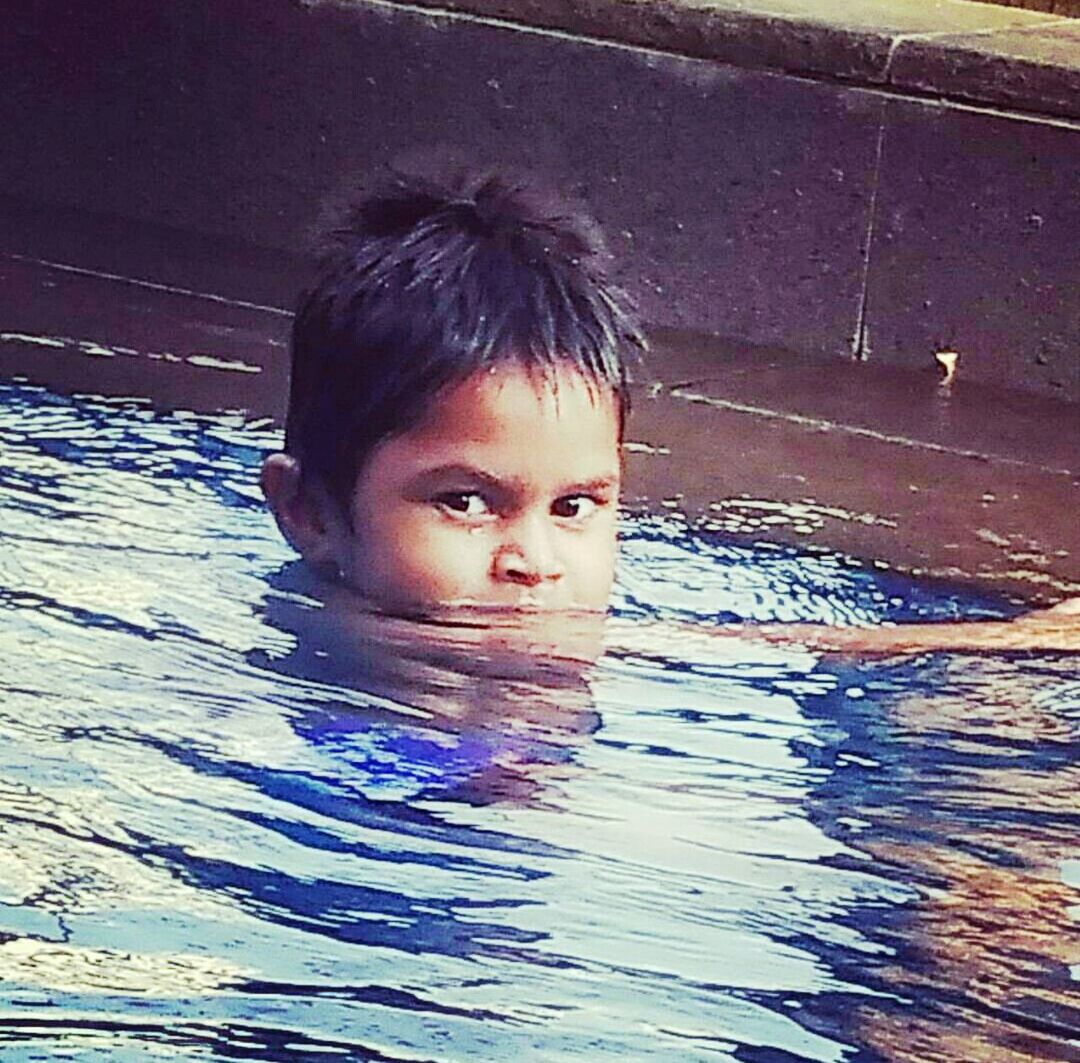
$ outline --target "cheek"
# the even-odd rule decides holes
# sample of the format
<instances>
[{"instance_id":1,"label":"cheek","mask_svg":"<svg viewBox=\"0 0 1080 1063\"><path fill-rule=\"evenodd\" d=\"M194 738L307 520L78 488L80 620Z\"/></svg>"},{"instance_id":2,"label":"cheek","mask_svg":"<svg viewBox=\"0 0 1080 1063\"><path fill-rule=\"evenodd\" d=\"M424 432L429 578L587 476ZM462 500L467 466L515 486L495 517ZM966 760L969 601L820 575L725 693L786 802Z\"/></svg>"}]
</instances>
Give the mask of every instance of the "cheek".
<instances>
[{"instance_id":1,"label":"cheek","mask_svg":"<svg viewBox=\"0 0 1080 1063\"><path fill-rule=\"evenodd\" d=\"M615 572L617 551L616 522L611 519L591 530L587 538L578 544L573 552L573 569L575 588L580 604L590 608L602 608L607 605Z\"/></svg>"},{"instance_id":2,"label":"cheek","mask_svg":"<svg viewBox=\"0 0 1080 1063\"><path fill-rule=\"evenodd\" d=\"M358 583L373 588L383 597L402 596L435 600L464 596L486 580L490 563L490 548L483 536L450 527L426 515L406 512L389 521L356 551L356 562L366 570L356 573Z\"/></svg>"}]
</instances>

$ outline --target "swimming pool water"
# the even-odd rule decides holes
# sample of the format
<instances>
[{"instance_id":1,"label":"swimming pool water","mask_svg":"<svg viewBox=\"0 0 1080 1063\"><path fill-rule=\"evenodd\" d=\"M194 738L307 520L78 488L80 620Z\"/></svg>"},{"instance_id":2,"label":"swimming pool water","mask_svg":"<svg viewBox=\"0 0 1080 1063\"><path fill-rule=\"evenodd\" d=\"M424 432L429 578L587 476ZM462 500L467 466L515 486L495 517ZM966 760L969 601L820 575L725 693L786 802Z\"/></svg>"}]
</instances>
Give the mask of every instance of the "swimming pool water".
<instances>
[{"instance_id":1,"label":"swimming pool water","mask_svg":"<svg viewBox=\"0 0 1080 1063\"><path fill-rule=\"evenodd\" d=\"M238 417L156 412L142 402L65 397L10 385L0 390L0 1059L509 1060L1043 1060L1075 1058L1080 1032L1076 966L1079 680L1068 657L935 657L858 663L786 648L658 636L653 624L585 670L471 656L370 654L363 668L309 626L319 611L257 495L256 468L277 433ZM626 518L615 610L631 632L637 620L816 619L842 623L1001 614L1008 604L825 554L733 542L668 517Z\"/></svg>"}]
</instances>

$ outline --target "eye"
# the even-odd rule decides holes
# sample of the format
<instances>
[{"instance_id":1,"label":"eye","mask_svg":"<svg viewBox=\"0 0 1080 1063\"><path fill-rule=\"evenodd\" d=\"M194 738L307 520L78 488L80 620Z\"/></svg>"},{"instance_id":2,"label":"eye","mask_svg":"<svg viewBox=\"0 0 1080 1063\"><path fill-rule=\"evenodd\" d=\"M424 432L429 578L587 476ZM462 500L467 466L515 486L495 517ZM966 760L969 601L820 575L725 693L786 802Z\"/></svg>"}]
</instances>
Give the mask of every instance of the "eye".
<instances>
[{"instance_id":1,"label":"eye","mask_svg":"<svg viewBox=\"0 0 1080 1063\"><path fill-rule=\"evenodd\" d=\"M551 511L553 516L574 521L584 521L594 513L600 506L600 500L588 495L572 495L559 498L552 504Z\"/></svg>"},{"instance_id":2,"label":"eye","mask_svg":"<svg viewBox=\"0 0 1080 1063\"><path fill-rule=\"evenodd\" d=\"M436 505L451 516L465 518L477 518L485 516L491 513L492 509L487 500L481 493L473 491L460 491L456 492L445 492L435 497L434 501Z\"/></svg>"}]
</instances>

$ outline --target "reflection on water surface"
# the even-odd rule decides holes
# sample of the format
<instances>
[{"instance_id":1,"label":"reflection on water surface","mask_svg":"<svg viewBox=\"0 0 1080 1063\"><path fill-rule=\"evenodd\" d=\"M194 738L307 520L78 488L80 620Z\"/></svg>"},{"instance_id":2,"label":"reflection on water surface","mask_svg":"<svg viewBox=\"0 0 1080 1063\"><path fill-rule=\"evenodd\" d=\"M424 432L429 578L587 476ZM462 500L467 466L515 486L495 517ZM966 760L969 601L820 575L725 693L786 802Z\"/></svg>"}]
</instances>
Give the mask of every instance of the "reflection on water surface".
<instances>
[{"instance_id":1,"label":"reflection on water surface","mask_svg":"<svg viewBox=\"0 0 1080 1063\"><path fill-rule=\"evenodd\" d=\"M631 645L584 665L530 654L538 639L389 623L349 634L316 599L257 500L254 469L274 438L235 419L156 414L136 403L67 400L29 388L6 387L0 417L0 641L4 664L0 726L0 1051L5 1059L308 1059L993 1060L1076 1058L1077 759L1080 683L1068 658L981 659L952 656L870 663L821 659L799 649L660 637L639 619L810 618L841 622L993 612L997 605L823 555L740 546L660 520L627 521L616 609Z\"/></svg>"}]
</instances>

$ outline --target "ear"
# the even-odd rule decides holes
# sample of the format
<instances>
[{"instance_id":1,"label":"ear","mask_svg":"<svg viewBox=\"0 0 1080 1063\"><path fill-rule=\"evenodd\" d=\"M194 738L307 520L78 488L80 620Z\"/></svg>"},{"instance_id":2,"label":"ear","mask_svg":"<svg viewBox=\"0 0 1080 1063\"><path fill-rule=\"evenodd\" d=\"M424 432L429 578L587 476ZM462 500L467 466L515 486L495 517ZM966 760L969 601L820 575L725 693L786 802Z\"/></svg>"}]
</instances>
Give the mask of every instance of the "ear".
<instances>
[{"instance_id":1,"label":"ear","mask_svg":"<svg viewBox=\"0 0 1080 1063\"><path fill-rule=\"evenodd\" d=\"M341 539L343 520L337 506L327 493L317 485L306 484L302 479L299 459L284 453L276 453L267 457L262 466L260 482L264 496L284 537L306 560L319 565L337 563L337 549Z\"/></svg>"}]
</instances>

